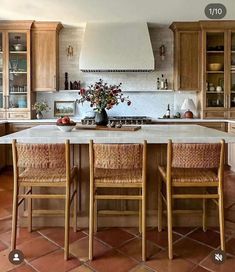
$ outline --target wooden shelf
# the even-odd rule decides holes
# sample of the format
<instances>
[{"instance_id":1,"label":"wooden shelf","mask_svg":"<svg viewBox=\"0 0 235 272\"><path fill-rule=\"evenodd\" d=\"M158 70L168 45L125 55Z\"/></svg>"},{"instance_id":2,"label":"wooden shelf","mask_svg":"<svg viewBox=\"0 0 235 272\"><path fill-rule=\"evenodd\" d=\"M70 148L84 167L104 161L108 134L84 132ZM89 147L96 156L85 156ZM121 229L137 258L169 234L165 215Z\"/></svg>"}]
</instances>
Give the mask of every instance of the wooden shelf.
<instances>
[{"instance_id":1,"label":"wooden shelf","mask_svg":"<svg viewBox=\"0 0 235 272\"><path fill-rule=\"evenodd\" d=\"M10 51L10 54L27 54L27 51Z\"/></svg>"},{"instance_id":2,"label":"wooden shelf","mask_svg":"<svg viewBox=\"0 0 235 272\"><path fill-rule=\"evenodd\" d=\"M19 72L14 72L10 71L10 74L27 74L27 72L23 72L17 71Z\"/></svg>"},{"instance_id":3,"label":"wooden shelf","mask_svg":"<svg viewBox=\"0 0 235 272\"><path fill-rule=\"evenodd\" d=\"M211 54L209 53L214 54L223 54L225 52L223 51L207 51L207 53L208 53Z\"/></svg>"},{"instance_id":4,"label":"wooden shelf","mask_svg":"<svg viewBox=\"0 0 235 272\"><path fill-rule=\"evenodd\" d=\"M211 74L223 74L225 72L223 71L206 71L206 73Z\"/></svg>"},{"instance_id":5,"label":"wooden shelf","mask_svg":"<svg viewBox=\"0 0 235 272\"><path fill-rule=\"evenodd\" d=\"M27 92L9 92L10 95L15 94L13 95L18 94L23 95L27 95Z\"/></svg>"},{"instance_id":6,"label":"wooden shelf","mask_svg":"<svg viewBox=\"0 0 235 272\"><path fill-rule=\"evenodd\" d=\"M209 91L205 93L208 94L216 94L221 95L219 94L224 94L224 92L220 92L212 91L214 92L210 91L212 92Z\"/></svg>"}]
</instances>

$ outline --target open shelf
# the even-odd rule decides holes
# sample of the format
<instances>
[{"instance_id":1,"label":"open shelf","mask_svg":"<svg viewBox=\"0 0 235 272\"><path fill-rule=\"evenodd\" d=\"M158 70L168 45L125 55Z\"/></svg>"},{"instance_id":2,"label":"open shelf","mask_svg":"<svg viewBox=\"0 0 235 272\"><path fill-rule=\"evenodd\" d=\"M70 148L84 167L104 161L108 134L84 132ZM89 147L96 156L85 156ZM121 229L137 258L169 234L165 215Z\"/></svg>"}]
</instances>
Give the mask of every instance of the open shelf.
<instances>
[{"instance_id":1,"label":"open shelf","mask_svg":"<svg viewBox=\"0 0 235 272\"><path fill-rule=\"evenodd\" d=\"M27 51L10 51L10 54L27 54Z\"/></svg>"},{"instance_id":2,"label":"open shelf","mask_svg":"<svg viewBox=\"0 0 235 272\"><path fill-rule=\"evenodd\" d=\"M212 50L214 51L207 51L207 53L212 54L223 54L225 52L223 51L216 51Z\"/></svg>"},{"instance_id":3,"label":"open shelf","mask_svg":"<svg viewBox=\"0 0 235 272\"><path fill-rule=\"evenodd\" d=\"M10 74L27 74L27 72L23 71L25 72L17 71L19 72L14 72L10 71Z\"/></svg>"},{"instance_id":4,"label":"open shelf","mask_svg":"<svg viewBox=\"0 0 235 272\"><path fill-rule=\"evenodd\" d=\"M206 73L211 74L223 74L225 72L223 71L206 71Z\"/></svg>"}]
</instances>

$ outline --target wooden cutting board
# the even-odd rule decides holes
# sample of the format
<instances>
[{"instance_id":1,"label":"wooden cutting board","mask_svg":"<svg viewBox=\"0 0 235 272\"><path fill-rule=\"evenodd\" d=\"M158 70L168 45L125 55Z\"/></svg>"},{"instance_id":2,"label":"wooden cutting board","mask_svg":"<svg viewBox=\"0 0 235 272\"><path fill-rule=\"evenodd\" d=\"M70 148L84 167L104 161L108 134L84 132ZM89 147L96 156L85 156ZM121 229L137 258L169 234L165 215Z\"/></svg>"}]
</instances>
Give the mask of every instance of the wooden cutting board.
<instances>
[{"instance_id":1,"label":"wooden cutting board","mask_svg":"<svg viewBox=\"0 0 235 272\"><path fill-rule=\"evenodd\" d=\"M142 128L140 127L142 126L123 126L120 128L104 126L88 125L79 125L81 126L76 126L77 131L78 130L80 129L91 130L98 130L115 131L136 131Z\"/></svg>"}]
</instances>

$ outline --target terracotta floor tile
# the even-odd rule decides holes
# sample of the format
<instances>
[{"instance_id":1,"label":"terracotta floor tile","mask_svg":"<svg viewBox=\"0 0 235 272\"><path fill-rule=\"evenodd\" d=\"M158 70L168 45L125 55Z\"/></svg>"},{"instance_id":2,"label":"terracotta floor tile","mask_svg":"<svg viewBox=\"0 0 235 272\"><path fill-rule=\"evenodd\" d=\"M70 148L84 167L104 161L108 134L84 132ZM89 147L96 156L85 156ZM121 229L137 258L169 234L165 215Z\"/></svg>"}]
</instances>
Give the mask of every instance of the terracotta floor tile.
<instances>
[{"instance_id":1,"label":"terracotta floor tile","mask_svg":"<svg viewBox=\"0 0 235 272\"><path fill-rule=\"evenodd\" d=\"M51 252L59 248L54 244L46 239L42 237L36 237L38 238L34 238L24 243L20 244L17 248L23 252L25 257L28 261L32 261L34 259L38 258Z\"/></svg>"},{"instance_id":2,"label":"terracotta floor tile","mask_svg":"<svg viewBox=\"0 0 235 272\"><path fill-rule=\"evenodd\" d=\"M94 270L85 265L82 265L69 271L70 272L93 272Z\"/></svg>"},{"instance_id":3,"label":"terracotta floor tile","mask_svg":"<svg viewBox=\"0 0 235 272\"><path fill-rule=\"evenodd\" d=\"M51 253L41 257L31 262L32 266L36 268L38 271L43 272L53 271L58 272L65 272L70 270L80 265L80 261L77 258L70 256L70 259L67 261L64 260L64 251L62 250L58 250Z\"/></svg>"},{"instance_id":4,"label":"terracotta floor tile","mask_svg":"<svg viewBox=\"0 0 235 272\"><path fill-rule=\"evenodd\" d=\"M118 228L109 228L111 229L101 230L103 231L98 231L95 236L99 239L112 246L113 247L117 247L124 243L125 242L135 237L131 234Z\"/></svg>"},{"instance_id":5,"label":"terracotta floor tile","mask_svg":"<svg viewBox=\"0 0 235 272\"><path fill-rule=\"evenodd\" d=\"M0 251L4 250L8 248L1 240L0 243Z\"/></svg>"},{"instance_id":6,"label":"terracotta floor tile","mask_svg":"<svg viewBox=\"0 0 235 272\"><path fill-rule=\"evenodd\" d=\"M225 234L231 236L229 235L235 234L235 223L229 222L230 221L225 221Z\"/></svg>"},{"instance_id":7,"label":"terracotta floor tile","mask_svg":"<svg viewBox=\"0 0 235 272\"><path fill-rule=\"evenodd\" d=\"M17 231L17 245L18 245L24 242L29 241L29 240L40 236L36 231L30 232L29 233L27 228L18 228ZM10 245L11 241L11 237L12 231L8 231L8 232L0 234L0 240L1 240L5 243L9 245Z\"/></svg>"},{"instance_id":8,"label":"terracotta floor tile","mask_svg":"<svg viewBox=\"0 0 235 272\"><path fill-rule=\"evenodd\" d=\"M146 262L146 265L150 267L158 272L191 272L193 268L196 266L192 263L188 261L181 258L179 258L175 256L173 260L169 260L167 251L162 251L156 255L152 258Z\"/></svg>"},{"instance_id":9,"label":"terracotta floor tile","mask_svg":"<svg viewBox=\"0 0 235 272\"><path fill-rule=\"evenodd\" d=\"M10 272L35 272L37 271L30 266L26 264L24 264L19 267L9 271Z\"/></svg>"},{"instance_id":10,"label":"terracotta floor tile","mask_svg":"<svg viewBox=\"0 0 235 272\"><path fill-rule=\"evenodd\" d=\"M141 253L142 243L140 238L136 238L134 239L133 239L119 248L117 249L119 250L126 255L127 255L134 258L139 261L141 261ZM161 250L159 247L158 247L153 243L149 241L147 241L146 246L147 254L147 258L149 258L153 256Z\"/></svg>"},{"instance_id":11,"label":"terracotta floor tile","mask_svg":"<svg viewBox=\"0 0 235 272\"><path fill-rule=\"evenodd\" d=\"M145 265L141 264L139 265L138 265L131 270L130 272L153 272L155 271Z\"/></svg>"},{"instance_id":12,"label":"terracotta floor tile","mask_svg":"<svg viewBox=\"0 0 235 272\"><path fill-rule=\"evenodd\" d=\"M127 232L136 236L140 236L139 229L139 228L132 227L128 227L126 228L121 228L122 230Z\"/></svg>"},{"instance_id":13,"label":"terracotta floor tile","mask_svg":"<svg viewBox=\"0 0 235 272\"><path fill-rule=\"evenodd\" d=\"M225 212L224 216L225 220L227 220L231 222L235 223L235 211L233 210L228 210L226 211L225 209Z\"/></svg>"},{"instance_id":14,"label":"terracotta floor tile","mask_svg":"<svg viewBox=\"0 0 235 272\"><path fill-rule=\"evenodd\" d=\"M88 262L88 265L95 269L96 271L103 272L108 272L112 271L119 272L127 272L129 271L138 264L136 261L113 250L108 252L101 257L94 260L90 262Z\"/></svg>"},{"instance_id":15,"label":"terracotta floor tile","mask_svg":"<svg viewBox=\"0 0 235 272\"><path fill-rule=\"evenodd\" d=\"M211 271L218 272L234 272L235 270L235 258L227 257L226 261L222 264L216 264L213 262L211 257L210 256L200 264L203 267Z\"/></svg>"},{"instance_id":16,"label":"terracotta floor tile","mask_svg":"<svg viewBox=\"0 0 235 272\"><path fill-rule=\"evenodd\" d=\"M71 254L72 254L80 260L84 262L88 260L88 237L84 237L86 238L83 238L70 244L70 250ZM101 257L103 254L111 249L110 247L95 239L94 240L94 257L97 258Z\"/></svg>"},{"instance_id":17,"label":"terracotta floor tile","mask_svg":"<svg viewBox=\"0 0 235 272\"><path fill-rule=\"evenodd\" d=\"M11 219L2 219L4 220L0 220L0 234L3 233L4 233L11 230L11 225L12 227L11 222L12 222Z\"/></svg>"},{"instance_id":18,"label":"terracotta floor tile","mask_svg":"<svg viewBox=\"0 0 235 272\"><path fill-rule=\"evenodd\" d=\"M174 254L181 258L187 259L197 264L209 255L209 254L214 250L208 247L208 246L197 243L197 242L187 238L183 238L183 239L173 245L173 250Z\"/></svg>"},{"instance_id":19,"label":"terracotta floor tile","mask_svg":"<svg viewBox=\"0 0 235 272\"><path fill-rule=\"evenodd\" d=\"M235 237L230 239L226 242L226 246L225 249L226 247L226 252L235 256Z\"/></svg>"},{"instance_id":20,"label":"terracotta floor tile","mask_svg":"<svg viewBox=\"0 0 235 272\"><path fill-rule=\"evenodd\" d=\"M48 228L40 230L39 229L39 233L41 233L49 239L53 241L62 247L64 247L64 229L63 227L59 228L61 227L56 228L56 227L54 228ZM70 232L70 237L69 239L70 243L74 243L73 242L82 238L86 236L82 231L78 231L75 233L71 227Z\"/></svg>"},{"instance_id":21,"label":"terracotta floor tile","mask_svg":"<svg viewBox=\"0 0 235 272\"><path fill-rule=\"evenodd\" d=\"M210 271L200 266L197 266L196 268L191 271L193 272L210 272Z\"/></svg>"},{"instance_id":22,"label":"terracotta floor tile","mask_svg":"<svg viewBox=\"0 0 235 272\"><path fill-rule=\"evenodd\" d=\"M4 219L5 218L11 217L11 210L8 210L10 209L0 207L0 219Z\"/></svg>"},{"instance_id":23,"label":"terracotta floor tile","mask_svg":"<svg viewBox=\"0 0 235 272\"><path fill-rule=\"evenodd\" d=\"M0 270L1 272L5 272L15 268L18 267L19 267L19 265L17 266L9 262L8 258L9 252L10 254L10 249L5 249L7 250L0 251Z\"/></svg>"},{"instance_id":24,"label":"terracotta floor tile","mask_svg":"<svg viewBox=\"0 0 235 272\"><path fill-rule=\"evenodd\" d=\"M176 234L186 235L190 233L191 232L197 228L193 227L174 227L173 230L173 232L178 233Z\"/></svg>"},{"instance_id":25,"label":"terracotta floor tile","mask_svg":"<svg viewBox=\"0 0 235 272\"><path fill-rule=\"evenodd\" d=\"M155 228L154 228L146 233L147 240L149 240L153 242L162 247L166 248L168 244L168 237L167 232L168 231L164 230L161 232L157 232L159 231ZM177 234L173 233L173 241L175 241L182 237L181 236Z\"/></svg>"},{"instance_id":26,"label":"terracotta floor tile","mask_svg":"<svg viewBox=\"0 0 235 272\"><path fill-rule=\"evenodd\" d=\"M187 236L193 239L201 242L208 245L213 247L215 248L219 246L220 244L220 235L219 233L212 230L207 230L205 233L202 229L198 229L196 230Z\"/></svg>"}]
</instances>

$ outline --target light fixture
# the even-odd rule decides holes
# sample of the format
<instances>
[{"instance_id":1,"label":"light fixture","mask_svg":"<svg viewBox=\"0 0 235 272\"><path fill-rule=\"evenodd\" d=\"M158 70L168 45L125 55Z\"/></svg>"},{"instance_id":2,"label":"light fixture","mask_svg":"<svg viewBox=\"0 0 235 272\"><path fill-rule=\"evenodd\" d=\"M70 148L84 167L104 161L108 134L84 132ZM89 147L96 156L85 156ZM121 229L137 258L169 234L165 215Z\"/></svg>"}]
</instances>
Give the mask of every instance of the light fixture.
<instances>
[{"instance_id":1,"label":"light fixture","mask_svg":"<svg viewBox=\"0 0 235 272\"><path fill-rule=\"evenodd\" d=\"M67 57L72 57L73 55L73 47L70 45L69 45L66 50L67 54Z\"/></svg>"},{"instance_id":2,"label":"light fixture","mask_svg":"<svg viewBox=\"0 0 235 272\"><path fill-rule=\"evenodd\" d=\"M185 99L184 100L184 101L181 107L181 110L185 110L184 117L185 118L193 118L193 110L194 112L196 111L196 107L192 99L187 98Z\"/></svg>"},{"instance_id":3,"label":"light fixture","mask_svg":"<svg viewBox=\"0 0 235 272\"><path fill-rule=\"evenodd\" d=\"M165 58L166 53L166 49L165 45L161 45L159 49L159 54L161 58L162 62Z\"/></svg>"}]
</instances>

